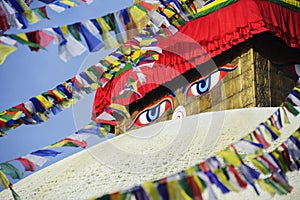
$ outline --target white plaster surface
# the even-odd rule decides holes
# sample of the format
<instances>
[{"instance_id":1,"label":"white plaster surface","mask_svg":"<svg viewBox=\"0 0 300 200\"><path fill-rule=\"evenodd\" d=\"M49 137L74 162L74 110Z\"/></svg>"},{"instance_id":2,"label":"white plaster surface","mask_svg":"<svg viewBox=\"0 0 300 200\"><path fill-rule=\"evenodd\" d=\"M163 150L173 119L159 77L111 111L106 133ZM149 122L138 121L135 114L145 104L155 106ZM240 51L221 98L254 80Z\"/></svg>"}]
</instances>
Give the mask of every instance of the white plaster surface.
<instances>
[{"instance_id":1,"label":"white plaster surface","mask_svg":"<svg viewBox=\"0 0 300 200\"><path fill-rule=\"evenodd\" d=\"M255 129L259 123L264 121L274 112L276 108L250 108L199 114L182 119L164 122L131 131L125 134L101 143L62 160L50 166L31 175L15 184L14 188L23 199L34 200L73 199L88 199L92 197L98 197L104 194L128 188L146 181L159 179L178 172L183 169L198 163L208 157L223 149L228 145ZM254 191L250 186L244 191L239 193L232 192L224 195L215 190L220 200L235 199L259 199L263 200L268 199L272 199L270 195L260 189L262 195L257 197ZM300 176L299 172L294 172L289 175L291 184L295 187L292 193L286 196L275 196L274 199L300 199ZM276 142L274 146L278 145L297 129L300 123L300 117L296 118L290 117L293 125L286 125L282 130L282 136L280 140ZM6 190L0 193L0 199L8 200L13 198L9 190Z\"/></svg>"}]
</instances>

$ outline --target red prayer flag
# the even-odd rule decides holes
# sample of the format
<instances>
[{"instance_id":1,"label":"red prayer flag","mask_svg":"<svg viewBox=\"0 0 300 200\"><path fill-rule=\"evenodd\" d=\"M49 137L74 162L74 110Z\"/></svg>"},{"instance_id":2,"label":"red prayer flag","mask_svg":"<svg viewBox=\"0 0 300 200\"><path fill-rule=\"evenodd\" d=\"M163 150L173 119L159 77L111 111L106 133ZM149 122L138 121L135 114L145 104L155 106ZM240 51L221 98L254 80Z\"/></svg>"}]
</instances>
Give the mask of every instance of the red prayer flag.
<instances>
[{"instance_id":1,"label":"red prayer flag","mask_svg":"<svg viewBox=\"0 0 300 200\"><path fill-rule=\"evenodd\" d=\"M34 32L30 32L26 33L26 35L29 41L37 44L40 44L40 37L38 33L38 31L32 31ZM35 51L38 52L39 50L39 48L31 47L29 45L29 47L31 51Z\"/></svg>"},{"instance_id":2,"label":"red prayer flag","mask_svg":"<svg viewBox=\"0 0 300 200\"><path fill-rule=\"evenodd\" d=\"M61 141L67 141L74 144L83 148L86 148L87 146L87 145L86 141L82 140L83 141L75 140L70 138L66 138Z\"/></svg>"},{"instance_id":3,"label":"red prayer flag","mask_svg":"<svg viewBox=\"0 0 300 200\"><path fill-rule=\"evenodd\" d=\"M253 134L256 139L259 143L263 145L264 148L268 148L270 145L268 142L255 131L253 131Z\"/></svg>"},{"instance_id":4,"label":"red prayer flag","mask_svg":"<svg viewBox=\"0 0 300 200\"><path fill-rule=\"evenodd\" d=\"M36 167L34 163L27 159L19 157L19 158L14 159L17 160L24 166L25 170L26 171L30 171L34 172L36 169Z\"/></svg>"},{"instance_id":5,"label":"red prayer flag","mask_svg":"<svg viewBox=\"0 0 300 200\"><path fill-rule=\"evenodd\" d=\"M205 162L201 162L199 165L203 172L206 172L210 170L210 169L207 163Z\"/></svg>"},{"instance_id":6,"label":"red prayer flag","mask_svg":"<svg viewBox=\"0 0 300 200\"><path fill-rule=\"evenodd\" d=\"M239 173L234 167L235 166L229 165L227 166L229 170L233 173L240 187L244 189L245 188L247 187L247 183L242 179L240 174Z\"/></svg>"},{"instance_id":7,"label":"red prayer flag","mask_svg":"<svg viewBox=\"0 0 300 200\"><path fill-rule=\"evenodd\" d=\"M46 11L46 6L44 6L38 9L44 14L44 16L48 19L50 19Z\"/></svg>"},{"instance_id":8,"label":"red prayer flag","mask_svg":"<svg viewBox=\"0 0 300 200\"><path fill-rule=\"evenodd\" d=\"M187 176L187 181L193 193L193 199L197 200L201 200L203 199L202 196L201 191L194 179L194 177L190 176L188 178Z\"/></svg>"},{"instance_id":9,"label":"red prayer flag","mask_svg":"<svg viewBox=\"0 0 300 200\"><path fill-rule=\"evenodd\" d=\"M149 3L147 3L143 1L141 1L140 4L142 7L149 11L153 10L154 9L154 5L153 5Z\"/></svg>"},{"instance_id":10,"label":"red prayer flag","mask_svg":"<svg viewBox=\"0 0 300 200\"><path fill-rule=\"evenodd\" d=\"M10 27L7 21L6 14L2 8L1 6L0 9L0 31L1 29L3 33L4 32L10 28Z\"/></svg>"},{"instance_id":11,"label":"red prayer flag","mask_svg":"<svg viewBox=\"0 0 300 200\"><path fill-rule=\"evenodd\" d=\"M27 36L29 41L34 43L38 44L43 47L47 47L51 42L51 41L55 39L55 37L46 33L46 32L39 30L38 31L34 31L32 32L26 33ZM39 51L39 48L30 47L29 45L29 48L33 51Z\"/></svg>"},{"instance_id":12,"label":"red prayer flag","mask_svg":"<svg viewBox=\"0 0 300 200\"><path fill-rule=\"evenodd\" d=\"M51 42L51 41L55 39L55 37L51 35L50 35L47 33L43 31L39 31L40 36L41 38L40 45L44 47L47 47Z\"/></svg>"},{"instance_id":13,"label":"red prayer flag","mask_svg":"<svg viewBox=\"0 0 300 200\"><path fill-rule=\"evenodd\" d=\"M6 123L4 121L0 120L0 128L2 128L6 126Z\"/></svg>"},{"instance_id":14,"label":"red prayer flag","mask_svg":"<svg viewBox=\"0 0 300 200\"><path fill-rule=\"evenodd\" d=\"M32 116L30 112L25 108L24 103L22 103L18 105L13 107L14 108L15 108L22 111L26 116L31 117Z\"/></svg>"}]
</instances>

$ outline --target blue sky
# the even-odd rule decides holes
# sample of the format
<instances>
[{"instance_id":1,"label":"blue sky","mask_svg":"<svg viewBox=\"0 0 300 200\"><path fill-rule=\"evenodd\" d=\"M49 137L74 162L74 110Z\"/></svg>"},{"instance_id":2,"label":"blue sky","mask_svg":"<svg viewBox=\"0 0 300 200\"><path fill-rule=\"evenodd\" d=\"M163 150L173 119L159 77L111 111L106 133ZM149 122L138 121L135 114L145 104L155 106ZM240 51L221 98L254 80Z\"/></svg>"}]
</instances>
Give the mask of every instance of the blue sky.
<instances>
[{"instance_id":1,"label":"blue sky","mask_svg":"<svg viewBox=\"0 0 300 200\"><path fill-rule=\"evenodd\" d=\"M0 112L13 106L26 101L30 98L50 89L70 78L74 76L84 68L96 62L109 53L109 51L102 51L92 55L87 52L80 56L72 58L68 63L64 63L58 56L57 46L53 44L48 46L47 51L31 52L27 46L19 44L18 50L11 54L7 59L4 64L0 65L0 78L1 82L0 93ZM93 99L93 95L71 108L67 109L55 116L50 115L50 120L44 123L37 125L24 125L14 130L7 132L7 136L0 139L0 162L5 162L24 155L45 146L53 143L68 136L88 122L91 112L91 107L85 105L91 105ZM95 0L90 6L86 5L81 5L59 14L46 9L51 19L50 21L45 20L29 27L29 29L23 30L11 30L6 33L14 33L27 32L43 28L49 28L72 23L105 15L105 14L116 11L129 6L133 4L133 0ZM51 163L70 154L80 150L80 148L75 150L72 148L64 148L65 154L53 159ZM85 112L84 117L79 116L79 112ZM37 3L36 6L43 5Z\"/></svg>"}]
</instances>

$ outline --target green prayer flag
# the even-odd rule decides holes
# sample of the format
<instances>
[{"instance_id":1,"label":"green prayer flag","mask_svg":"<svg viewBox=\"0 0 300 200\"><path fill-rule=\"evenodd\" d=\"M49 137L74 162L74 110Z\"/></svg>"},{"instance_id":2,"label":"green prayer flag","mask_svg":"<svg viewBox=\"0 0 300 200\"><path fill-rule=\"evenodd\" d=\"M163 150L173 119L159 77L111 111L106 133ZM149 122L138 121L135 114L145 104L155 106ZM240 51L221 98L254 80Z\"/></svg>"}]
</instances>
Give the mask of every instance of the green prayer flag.
<instances>
[{"instance_id":1,"label":"green prayer flag","mask_svg":"<svg viewBox=\"0 0 300 200\"><path fill-rule=\"evenodd\" d=\"M192 198L194 197L193 192L189 184L188 183L186 178L184 177L182 178L178 181L180 186L181 186L181 187L186 193L188 195Z\"/></svg>"},{"instance_id":2,"label":"green prayer flag","mask_svg":"<svg viewBox=\"0 0 300 200\"><path fill-rule=\"evenodd\" d=\"M103 17L106 22L110 27L110 30L114 31L116 28L116 24L114 22L113 18L113 14L109 14Z\"/></svg>"},{"instance_id":3,"label":"green prayer flag","mask_svg":"<svg viewBox=\"0 0 300 200\"><path fill-rule=\"evenodd\" d=\"M89 71L94 74L97 78L101 78L102 77L102 73L101 73L93 67L89 67L91 68L88 68L88 72Z\"/></svg>"},{"instance_id":4,"label":"green prayer flag","mask_svg":"<svg viewBox=\"0 0 300 200\"><path fill-rule=\"evenodd\" d=\"M72 24L73 25L68 25L68 29L71 34L77 41L81 41L81 39L78 29L77 30L76 25Z\"/></svg>"},{"instance_id":5,"label":"green prayer flag","mask_svg":"<svg viewBox=\"0 0 300 200\"><path fill-rule=\"evenodd\" d=\"M21 200L20 196L14 191L12 187L10 187L10 189L12 193L14 200Z\"/></svg>"},{"instance_id":6,"label":"green prayer flag","mask_svg":"<svg viewBox=\"0 0 300 200\"><path fill-rule=\"evenodd\" d=\"M14 34L10 34L8 35L4 35L9 37L10 37L10 38L15 40L20 43L26 45L30 47L41 49L46 50L43 46L39 45L39 44L28 41L25 40L18 36L19 35Z\"/></svg>"},{"instance_id":7,"label":"green prayer flag","mask_svg":"<svg viewBox=\"0 0 300 200\"><path fill-rule=\"evenodd\" d=\"M50 19L47 14L46 11L46 7L44 5L44 7L32 9L39 14L43 19L48 19L49 20Z\"/></svg>"},{"instance_id":8,"label":"green prayer flag","mask_svg":"<svg viewBox=\"0 0 300 200\"><path fill-rule=\"evenodd\" d=\"M11 164L7 162L6 163L2 163L0 164L0 168L4 174L5 172L5 174L10 176L14 179L21 179L23 176L23 172L19 170L19 169L15 167Z\"/></svg>"},{"instance_id":9,"label":"green prayer flag","mask_svg":"<svg viewBox=\"0 0 300 200\"><path fill-rule=\"evenodd\" d=\"M295 116L296 116L300 113L299 112L296 108L293 107L295 106L291 105L293 104L288 101L284 101L283 105Z\"/></svg>"}]
</instances>

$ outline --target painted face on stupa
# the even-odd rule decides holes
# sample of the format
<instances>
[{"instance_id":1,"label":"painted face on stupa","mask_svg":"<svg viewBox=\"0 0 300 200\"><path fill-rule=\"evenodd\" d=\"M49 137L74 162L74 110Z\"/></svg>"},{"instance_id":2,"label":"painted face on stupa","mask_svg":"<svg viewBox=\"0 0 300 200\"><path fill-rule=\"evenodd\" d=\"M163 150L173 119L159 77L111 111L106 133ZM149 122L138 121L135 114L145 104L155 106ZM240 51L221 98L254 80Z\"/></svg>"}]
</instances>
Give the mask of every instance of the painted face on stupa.
<instances>
[{"instance_id":1,"label":"painted face on stupa","mask_svg":"<svg viewBox=\"0 0 300 200\"><path fill-rule=\"evenodd\" d=\"M207 94L217 85L223 80L227 73L236 69L237 65L236 64L231 66L227 65L219 68L205 76L200 76L195 78L191 81L186 81L178 87L174 86L175 81L179 82L179 79L162 85L154 90L146 94L143 98L139 99L138 98L140 94L139 91L143 91L143 88L152 87L147 84L143 84L141 88L137 87L137 82L134 82L133 78L129 77L127 83L123 89L114 93L120 95L113 97L113 102L107 110L111 111L112 114L118 123L115 125L116 135L133 129L168 120L176 119L199 113L201 109L201 105L199 102L199 97ZM124 107L119 102L125 102L125 100L132 102ZM133 102L127 99L138 99Z\"/></svg>"}]
</instances>

